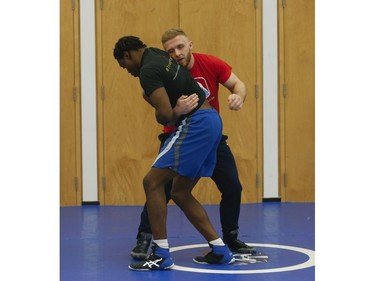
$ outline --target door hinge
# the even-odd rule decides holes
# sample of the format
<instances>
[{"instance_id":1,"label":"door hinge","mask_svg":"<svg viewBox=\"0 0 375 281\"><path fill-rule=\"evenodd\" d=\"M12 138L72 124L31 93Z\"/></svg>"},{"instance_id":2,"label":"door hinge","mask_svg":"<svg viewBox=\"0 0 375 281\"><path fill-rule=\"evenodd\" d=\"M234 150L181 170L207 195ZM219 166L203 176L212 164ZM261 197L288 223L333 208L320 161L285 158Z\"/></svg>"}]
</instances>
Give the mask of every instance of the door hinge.
<instances>
[{"instance_id":1,"label":"door hinge","mask_svg":"<svg viewBox=\"0 0 375 281\"><path fill-rule=\"evenodd\" d=\"M102 189L105 190L106 188L106 176L102 176Z\"/></svg>"},{"instance_id":2,"label":"door hinge","mask_svg":"<svg viewBox=\"0 0 375 281\"><path fill-rule=\"evenodd\" d=\"M105 96L104 89L104 85L102 85L101 88L101 100L104 101Z\"/></svg>"},{"instance_id":3,"label":"door hinge","mask_svg":"<svg viewBox=\"0 0 375 281\"><path fill-rule=\"evenodd\" d=\"M288 181L287 175L288 174L284 173L284 187L287 187L287 179Z\"/></svg>"},{"instance_id":4,"label":"door hinge","mask_svg":"<svg viewBox=\"0 0 375 281\"><path fill-rule=\"evenodd\" d=\"M284 99L286 97L287 93L287 87L285 82L283 85L283 93Z\"/></svg>"},{"instance_id":5,"label":"door hinge","mask_svg":"<svg viewBox=\"0 0 375 281\"><path fill-rule=\"evenodd\" d=\"M254 0L254 8L257 9L257 0Z\"/></svg>"},{"instance_id":6,"label":"door hinge","mask_svg":"<svg viewBox=\"0 0 375 281\"><path fill-rule=\"evenodd\" d=\"M282 0L282 7L285 8L286 6L286 0Z\"/></svg>"},{"instance_id":7,"label":"door hinge","mask_svg":"<svg viewBox=\"0 0 375 281\"><path fill-rule=\"evenodd\" d=\"M255 98L257 99L259 96L259 87L257 83L255 86Z\"/></svg>"},{"instance_id":8,"label":"door hinge","mask_svg":"<svg viewBox=\"0 0 375 281\"><path fill-rule=\"evenodd\" d=\"M72 10L75 11L75 5L76 1L74 0L72 0Z\"/></svg>"},{"instance_id":9,"label":"door hinge","mask_svg":"<svg viewBox=\"0 0 375 281\"><path fill-rule=\"evenodd\" d=\"M77 91L75 85L73 88L73 101L76 102L77 98Z\"/></svg>"},{"instance_id":10,"label":"door hinge","mask_svg":"<svg viewBox=\"0 0 375 281\"><path fill-rule=\"evenodd\" d=\"M260 187L259 186L259 173L257 173L256 176L256 188Z\"/></svg>"},{"instance_id":11,"label":"door hinge","mask_svg":"<svg viewBox=\"0 0 375 281\"><path fill-rule=\"evenodd\" d=\"M104 2L103 4L104 0L100 0L100 9L103 10L103 8Z\"/></svg>"},{"instance_id":12,"label":"door hinge","mask_svg":"<svg viewBox=\"0 0 375 281\"><path fill-rule=\"evenodd\" d=\"M74 179L75 189L76 193L78 191L79 185L79 181L77 175Z\"/></svg>"}]
</instances>

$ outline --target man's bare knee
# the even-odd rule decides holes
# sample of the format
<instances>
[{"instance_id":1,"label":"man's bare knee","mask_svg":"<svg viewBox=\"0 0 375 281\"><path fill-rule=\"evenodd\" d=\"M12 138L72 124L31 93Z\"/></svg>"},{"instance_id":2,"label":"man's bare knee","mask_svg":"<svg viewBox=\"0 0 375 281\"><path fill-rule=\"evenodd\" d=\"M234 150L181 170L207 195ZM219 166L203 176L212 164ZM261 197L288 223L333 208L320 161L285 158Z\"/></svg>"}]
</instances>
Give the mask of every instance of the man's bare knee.
<instances>
[{"instance_id":1,"label":"man's bare knee","mask_svg":"<svg viewBox=\"0 0 375 281\"><path fill-rule=\"evenodd\" d=\"M143 179L143 185L144 189L146 192L151 190L155 188L155 187L152 186L152 183L156 181L153 181L152 176L148 173Z\"/></svg>"},{"instance_id":2,"label":"man's bare knee","mask_svg":"<svg viewBox=\"0 0 375 281\"><path fill-rule=\"evenodd\" d=\"M177 205L181 205L186 197L186 194L175 190L173 189L172 188L171 194L171 198Z\"/></svg>"},{"instance_id":3,"label":"man's bare knee","mask_svg":"<svg viewBox=\"0 0 375 281\"><path fill-rule=\"evenodd\" d=\"M164 185L174 177L174 172L168 169L164 169L152 168L146 175L143 179L143 183L144 189L147 192L153 191L159 188L164 187Z\"/></svg>"},{"instance_id":4,"label":"man's bare knee","mask_svg":"<svg viewBox=\"0 0 375 281\"><path fill-rule=\"evenodd\" d=\"M187 202L185 201L188 200L191 195L192 190L197 181L198 180L192 180L188 178L179 176L174 179L173 187L171 191L171 197L174 202L179 206Z\"/></svg>"}]
</instances>

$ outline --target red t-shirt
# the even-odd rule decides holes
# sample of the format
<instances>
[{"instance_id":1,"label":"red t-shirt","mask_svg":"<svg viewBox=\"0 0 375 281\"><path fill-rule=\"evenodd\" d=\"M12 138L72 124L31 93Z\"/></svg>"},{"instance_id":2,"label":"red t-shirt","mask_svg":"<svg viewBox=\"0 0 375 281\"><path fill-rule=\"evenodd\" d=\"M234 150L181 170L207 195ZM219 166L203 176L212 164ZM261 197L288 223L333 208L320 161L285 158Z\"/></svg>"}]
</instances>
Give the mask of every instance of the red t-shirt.
<instances>
[{"instance_id":1,"label":"red t-shirt","mask_svg":"<svg viewBox=\"0 0 375 281\"><path fill-rule=\"evenodd\" d=\"M215 108L219 113L219 100L218 96L219 84L224 84L228 80L230 76L232 71L232 67L225 62L218 58L211 55L205 54L193 53L194 59L194 66L190 69L190 73L201 86L207 90L208 94L206 98L211 106ZM165 126L163 129L163 133L170 133L175 130L175 126L169 127Z\"/></svg>"}]
</instances>

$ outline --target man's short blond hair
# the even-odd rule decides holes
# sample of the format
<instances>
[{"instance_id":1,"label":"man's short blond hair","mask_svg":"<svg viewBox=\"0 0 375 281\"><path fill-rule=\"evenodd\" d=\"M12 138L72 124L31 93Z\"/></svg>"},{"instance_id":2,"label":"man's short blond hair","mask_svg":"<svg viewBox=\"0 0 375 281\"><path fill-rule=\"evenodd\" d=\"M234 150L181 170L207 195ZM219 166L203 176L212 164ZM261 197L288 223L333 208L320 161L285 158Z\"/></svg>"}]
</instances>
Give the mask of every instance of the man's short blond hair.
<instances>
[{"instance_id":1,"label":"man's short blond hair","mask_svg":"<svg viewBox=\"0 0 375 281\"><path fill-rule=\"evenodd\" d=\"M162 40L161 38L162 44L163 44L171 39L172 39L179 35L183 35L187 37L187 36L183 30L179 28L171 28L164 32L163 36L162 34Z\"/></svg>"}]
</instances>

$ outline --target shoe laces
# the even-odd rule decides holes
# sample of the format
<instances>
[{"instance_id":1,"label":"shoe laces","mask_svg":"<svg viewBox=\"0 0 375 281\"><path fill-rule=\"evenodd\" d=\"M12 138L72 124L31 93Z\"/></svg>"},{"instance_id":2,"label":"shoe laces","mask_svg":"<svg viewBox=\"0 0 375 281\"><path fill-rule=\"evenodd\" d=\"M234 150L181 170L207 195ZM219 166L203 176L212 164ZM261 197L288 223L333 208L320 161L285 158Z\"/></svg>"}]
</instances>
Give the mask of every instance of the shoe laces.
<instances>
[{"instance_id":1,"label":"shoe laces","mask_svg":"<svg viewBox=\"0 0 375 281\"><path fill-rule=\"evenodd\" d=\"M163 258L158 257L152 253L148 258L148 260L143 264L143 268L144 267L148 266L150 268L154 267L152 266L160 267L159 262L163 261Z\"/></svg>"}]
</instances>

